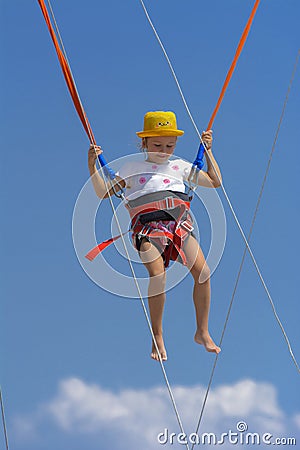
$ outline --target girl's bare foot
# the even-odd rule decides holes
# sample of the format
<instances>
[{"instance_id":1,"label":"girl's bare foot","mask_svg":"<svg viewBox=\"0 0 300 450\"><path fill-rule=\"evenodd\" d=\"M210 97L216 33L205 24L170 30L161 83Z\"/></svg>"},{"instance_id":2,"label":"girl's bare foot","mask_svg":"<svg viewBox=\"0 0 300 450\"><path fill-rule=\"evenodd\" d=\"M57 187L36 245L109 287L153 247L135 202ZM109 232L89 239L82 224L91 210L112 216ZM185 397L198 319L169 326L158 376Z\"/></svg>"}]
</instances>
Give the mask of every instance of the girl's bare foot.
<instances>
[{"instance_id":1,"label":"girl's bare foot","mask_svg":"<svg viewBox=\"0 0 300 450\"><path fill-rule=\"evenodd\" d=\"M221 348L216 345L210 336L208 332L202 333L201 331L197 330L195 335L194 338L195 342L201 345L204 345L205 349L209 352L213 352L217 354L220 353L221 349Z\"/></svg>"},{"instance_id":2,"label":"girl's bare foot","mask_svg":"<svg viewBox=\"0 0 300 450\"><path fill-rule=\"evenodd\" d=\"M155 335L155 339L157 344L158 349L160 353L162 361L166 361L167 359L167 355L162 335ZM159 361L159 356L157 352L156 348L153 341L152 346L151 358L155 360Z\"/></svg>"}]
</instances>

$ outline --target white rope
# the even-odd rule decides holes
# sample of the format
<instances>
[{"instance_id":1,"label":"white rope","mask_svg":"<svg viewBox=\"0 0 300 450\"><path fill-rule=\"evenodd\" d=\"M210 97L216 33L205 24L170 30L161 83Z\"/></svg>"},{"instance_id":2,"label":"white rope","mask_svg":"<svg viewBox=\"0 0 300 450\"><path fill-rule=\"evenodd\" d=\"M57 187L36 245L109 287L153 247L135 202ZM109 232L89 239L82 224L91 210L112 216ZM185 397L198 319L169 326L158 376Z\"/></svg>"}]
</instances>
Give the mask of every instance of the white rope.
<instances>
[{"instance_id":1,"label":"white rope","mask_svg":"<svg viewBox=\"0 0 300 450\"><path fill-rule=\"evenodd\" d=\"M75 86L75 80L73 76L66 51L64 45L59 29L54 13L50 0L47 0L49 9L51 14L52 19L55 26L56 34L59 40L61 48L68 65L68 67L72 76L73 81ZM79 92L77 91L76 91L77 93Z\"/></svg>"},{"instance_id":2,"label":"white rope","mask_svg":"<svg viewBox=\"0 0 300 450\"><path fill-rule=\"evenodd\" d=\"M185 434L181 419L175 400L167 374L163 362L156 339L152 329L150 318L142 295L137 277L134 269L123 233L111 195L108 196L111 208L116 221L117 227L121 236L122 243L126 254L127 259L137 291L146 321L154 344L155 349L158 355L160 365L167 388L175 414L181 433ZM82 103L76 86L63 43L61 35L59 32L50 0L48 0L51 13L65 57L70 70L80 103L83 109ZM102 167L97 157L96 161L98 163L101 174L105 184L106 191L109 192L110 188ZM90 141L93 142L92 137L89 132ZM88 131L89 129L86 118L85 119ZM190 450L187 442L186 444L187 450Z\"/></svg>"},{"instance_id":3,"label":"white rope","mask_svg":"<svg viewBox=\"0 0 300 450\"><path fill-rule=\"evenodd\" d=\"M203 144L201 133L200 133L192 115L189 107L186 100L179 82L172 64L165 48L161 40L151 19L143 0L139 0L142 6L148 21L152 29L161 48L163 52L168 64L174 79L185 107L188 114L193 125L200 140Z\"/></svg>"},{"instance_id":4,"label":"white rope","mask_svg":"<svg viewBox=\"0 0 300 450\"><path fill-rule=\"evenodd\" d=\"M207 151L206 154L220 183L220 186L236 223L252 260L255 268L272 308L276 320L282 332L292 359L299 373L300 369L292 350L289 340L282 324L276 311L275 306L268 288L263 277L250 246L227 193L222 181L210 156ZM142 6L148 21L154 33L165 56L179 91L185 107L200 140L206 149L205 143L202 140L201 135L189 108L172 64L164 46L151 19L143 1L144 0L139 0Z\"/></svg>"},{"instance_id":5,"label":"white rope","mask_svg":"<svg viewBox=\"0 0 300 450\"><path fill-rule=\"evenodd\" d=\"M6 447L6 450L9 450L8 436L6 422L5 415L4 404L3 399L1 385L0 387L0 395L1 411L3 427L5 443Z\"/></svg>"},{"instance_id":6,"label":"white rope","mask_svg":"<svg viewBox=\"0 0 300 450\"><path fill-rule=\"evenodd\" d=\"M258 198L252 220L250 230L248 236L248 242L252 235L253 230L262 197L269 172L272 159L275 149L281 125L284 115L293 81L296 71L298 64L300 53L299 49L298 52L286 94L281 114L276 131L272 147L270 153L265 173ZM231 299L227 313L219 344L220 348L222 344L232 308L240 277L244 263L247 252L247 248L245 248L241 261L238 272ZM202 420L204 412L205 407L215 371L218 358L218 353L215 358L207 388L204 398L198 421L196 430L196 434L198 433ZM194 444L191 449L193 450Z\"/></svg>"}]
</instances>

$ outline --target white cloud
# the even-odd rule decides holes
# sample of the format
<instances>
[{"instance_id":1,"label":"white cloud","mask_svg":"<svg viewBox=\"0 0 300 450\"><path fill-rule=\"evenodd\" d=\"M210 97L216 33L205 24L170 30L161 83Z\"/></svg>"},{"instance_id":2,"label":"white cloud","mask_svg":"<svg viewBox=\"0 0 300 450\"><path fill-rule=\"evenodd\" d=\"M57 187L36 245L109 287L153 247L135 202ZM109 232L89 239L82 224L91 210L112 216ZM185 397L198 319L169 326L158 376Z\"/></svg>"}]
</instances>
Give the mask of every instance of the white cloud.
<instances>
[{"instance_id":1,"label":"white cloud","mask_svg":"<svg viewBox=\"0 0 300 450\"><path fill-rule=\"evenodd\" d=\"M122 402L117 395L102 389L96 385L89 385L77 378L72 378L60 382L58 395L47 405L45 405L45 409L56 421L58 425L64 429L69 430L75 428L84 431L91 431L95 430L100 426L107 426L114 421L130 415L130 411L126 402Z\"/></svg>"},{"instance_id":2,"label":"white cloud","mask_svg":"<svg viewBox=\"0 0 300 450\"><path fill-rule=\"evenodd\" d=\"M296 426L300 431L300 413L298 414L294 415L293 419Z\"/></svg>"},{"instance_id":3,"label":"white cloud","mask_svg":"<svg viewBox=\"0 0 300 450\"><path fill-rule=\"evenodd\" d=\"M19 418L15 423L15 429L19 434L24 433L24 423L31 432L40 423L51 419L60 430L93 436L106 432L110 432L113 440L114 432L120 442L120 435L131 450L139 449L148 450L163 447L157 443L157 434L167 428L172 432L179 432L176 420L166 387L158 387L137 390L125 389L117 393L95 384L89 384L78 378L69 378L60 382L57 393L51 401L39 407L37 411L31 417ZM249 379L240 381L231 385L223 385L211 389L206 407L203 421L200 432L214 432L220 434L229 430L236 431L236 423L241 420L247 423L249 432L278 434L283 435L292 430L292 426L300 422L300 414L296 415L292 419L287 418L279 406L275 387L269 383L259 383ZM194 431L205 390L204 386L185 387L176 385L173 390L176 401L188 434Z\"/></svg>"}]
</instances>

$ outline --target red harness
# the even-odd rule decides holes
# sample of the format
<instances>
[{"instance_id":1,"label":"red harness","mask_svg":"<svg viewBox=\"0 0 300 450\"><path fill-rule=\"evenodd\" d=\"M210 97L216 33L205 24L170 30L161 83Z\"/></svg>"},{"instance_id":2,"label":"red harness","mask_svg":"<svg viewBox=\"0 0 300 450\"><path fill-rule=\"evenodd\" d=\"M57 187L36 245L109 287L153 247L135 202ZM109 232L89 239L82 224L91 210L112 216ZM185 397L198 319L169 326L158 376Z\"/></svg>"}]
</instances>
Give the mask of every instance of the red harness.
<instances>
[{"instance_id":1,"label":"red harness","mask_svg":"<svg viewBox=\"0 0 300 450\"><path fill-rule=\"evenodd\" d=\"M165 267L168 267L170 260L175 260L180 256L183 264L186 265L187 261L183 249L183 241L189 236L193 229L192 220L189 211L191 202L182 200L181 198L172 195L160 200L150 202L132 207L129 202L126 206L129 212L131 219L131 224L130 228L127 232L109 239L96 246L85 257L91 261L108 246L129 231L132 231L134 236L144 237L149 240L153 239L155 243L161 237L167 238L167 243L162 250L164 257L164 261ZM174 216L175 225L174 232L159 229L147 223L143 224L141 221L141 217L146 214L157 211L165 211L172 217L172 213L176 208L176 219Z\"/></svg>"},{"instance_id":2,"label":"red harness","mask_svg":"<svg viewBox=\"0 0 300 450\"><path fill-rule=\"evenodd\" d=\"M133 236L138 235L139 238L144 237L151 241L151 239L155 242L160 242L160 238L167 238L167 244L161 247L164 258L165 267L168 267L170 260L176 260L180 256L183 264L186 265L187 261L183 249L183 242L189 235L193 229L192 222L189 212L190 206L190 202L185 201L177 197L169 196L167 198L142 205L132 208L128 208L130 216L132 220L131 225L131 229L133 232ZM176 219L174 216L175 225L174 232L159 229L151 224L154 222L143 224L140 219L144 214L162 210L169 213L171 217L176 207Z\"/></svg>"}]
</instances>

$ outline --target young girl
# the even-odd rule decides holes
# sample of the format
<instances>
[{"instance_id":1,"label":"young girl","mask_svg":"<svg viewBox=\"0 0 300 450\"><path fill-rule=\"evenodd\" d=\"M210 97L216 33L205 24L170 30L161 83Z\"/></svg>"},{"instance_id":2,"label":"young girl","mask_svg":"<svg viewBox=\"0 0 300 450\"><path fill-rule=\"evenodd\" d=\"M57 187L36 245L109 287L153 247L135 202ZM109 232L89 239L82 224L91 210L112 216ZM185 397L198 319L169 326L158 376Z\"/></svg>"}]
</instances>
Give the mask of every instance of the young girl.
<instances>
[{"instance_id":1,"label":"young girl","mask_svg":"<svg viewBox=\"0 0 300 450\"><path fill-rule=\"evenodd\" d=\"M119 171L114 189L126 188L127 206L132 219L133 242L149 275L148 301L152 328L162 360L167 360L167 353L164 345L162 323L165 300L165 288L166 268L171 258L187 266L194 279L193 299L195 308L197 329L194 338L195 342L204 346L208 352L220 353L220 349L214 342L209 334L208 325L210 302L210 274L202 251L192 232L192 224L184 182L188 180L192 165L180 159L171 159L175 149L178 136L184 135L183 131L177 129L176 117L173 112L156 111L147 113L144 118L144 129L136 134L142 139L142 148L145 153L145 162L138 161L125 164ZM200 171L197 181L197 185L216 188L220 186L221 176L218 165L212 154L212 130L203 133L202 137L207 149L205 154L208 171ZM97 146L90 146L88 154L88 165L96 194L102 199L113 194L113 188L107 191L105 184L96 167L96 158L103 151ZM153 343L151 357L155 360L159 360L159 356Z\"/></svg>"}]
</instances>

